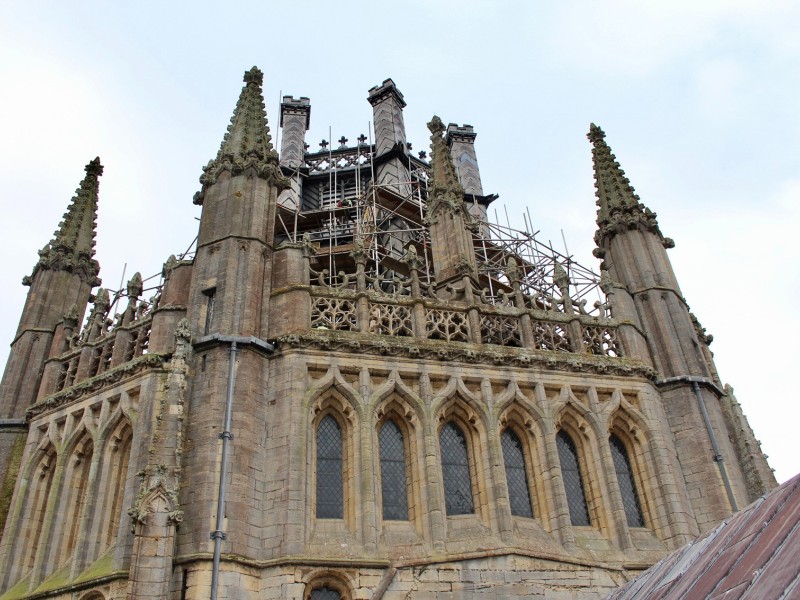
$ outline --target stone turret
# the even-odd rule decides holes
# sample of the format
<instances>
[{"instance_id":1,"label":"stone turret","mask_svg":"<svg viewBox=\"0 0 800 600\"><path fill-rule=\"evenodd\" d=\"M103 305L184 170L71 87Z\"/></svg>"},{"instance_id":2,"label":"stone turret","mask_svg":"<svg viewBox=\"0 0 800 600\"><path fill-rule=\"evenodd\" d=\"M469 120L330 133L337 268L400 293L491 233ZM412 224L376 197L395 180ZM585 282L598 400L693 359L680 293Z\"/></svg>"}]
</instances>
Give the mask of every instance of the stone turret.
<instances>
[{"instance_id":1,"label":"stone turret","mask_svg":"<svg viewBox=\"0 0 800 600\"><path fill-rule=\"evenodd\" d=\"M757 456L758 468L749 468L772 481L749 482L742 471L746 470L735 450L735 437L747 434L743 428L731 429L724 417L725 393L719 387L706 336L699 336L697 326L683 297L666 251L675 243L662 234L655 213L642 203L605 140L605 132L593 123L587 136L593 145L593 160L598 211L595 255L603 260L603 268L607 270L604 286L609 292L614 317L630 323L646 338L650 357L640 356L655 366L664 407L674 435L678 454L701 529L723 518L775 484L763 455ZM754 439L748 440L750 447L758 446Z\"/></svg>"},{"instance_id":2,"label":"stone turret","mask_svg":"<svg viewBox=\"0 0 800 600\"><path fill-rule=\"evenodd\" d=\"M386 79L381 85L370 88L368 99L373 108L373 115L375 135L375 160L376 168L375 179L377 184L386 186L389 191L405 196L411 192L409 172L407 166L407 144L403 113L403 109L406 105L402 94L391 79Z\"/></svg>"},{"instance_id":3,"label":"stone turret","mask_svg":"<svg viewBox=\"0 0 800 600\"><path fill-rule=\"evenodd\" d=\"M200 180L203 186L194 201L203 205L193 277L189 319L193 334L200 336L222 331L227 335L261 335L268 328L261 318L264 287L269 282L268 255L272 243L277 193L289 187L279 168L278 156L272 145L261 87L263 79L263 73L254 67L243 76L245 83L217 156L208 163Z\"/></svg>"},{"instance_id":4,"label":"stone turret","mask_svg":"<svg viewBox=\"0 0 800 600\"><path fill-rule=\"evenodd\" d=\"M200 547L211 553L214 545L209 535L218 514L217 493L220 480L229 493L225 506L227 542L220 541L222 553L258 559L260 511L249 511L248 498L255 497L257 489L266 489L262 464L266 412L255 407L264 406L263 394L266 389L270 363L262 350L267 346L274 259L273 245L278 194L290 186L281 172L278 156L271 142L262 91L263 73L254 67L243 75L245 83L218 155L205 167L199 197L203 207L189 298L188 322L193 348L187 358L197 376L188 394L186 435L192 442L192 450L186 454L180 500L181 510L198 517L177 530L174 548L177 555L187 554ZM225 422L226 385L236 386L236 401L232 408L230 442L236 462L236 476L223 478L220 460L220 429ZM165 578L157 583L167 596L169 580ZM224 540L223 533L216 528L215 539ZM146 549L149 544L142 542L138 547ZM176 533L170 523L169 535Z\"/></svg>"},{"instance_id":5,"label":"stone turret","mask_svg":"<svg viewBox=\"0 0 800 600\"><path fill-rule=\"evenodd\" d=\"M23 278L23 284L30 286L16 335L12 343L9 359L0 389L0 419L20 418L36 397L44 361L48 358L56 329L66 315L74 310L78 323L82 322L92 287L99 284L99 263L94 259L95 233L97 215L99 178L104 171L98 157L85 166L86 174L75 194L52 240L39 253L39 258L30 276ZM61 352L64 348L56 348L55 353Z\"/></svg>"},{"instance_id":6,"label":"stone turret","mask_svg":"<svg viewBox=\"0 0 800 600\"><path fill-rule=\"evenodd\" d=\"M95 233L98 198L98 179L104 170L98 157L85 166L86 174L75 194L51 242L42 249L31 275L23 278L23 284L30 287L15 336L12 342L0 388L0 497L8 497L15 484L17 474L15 464L21 457L27 429L24 412L35 402L43 375L45 362L51 354L61 352L65 329L74 328L82 321L90 296L92 287L99 284L99 264L94 258ZM5 520L6 513L0 510L0 533Z\"/></svg>"}]
</instances>

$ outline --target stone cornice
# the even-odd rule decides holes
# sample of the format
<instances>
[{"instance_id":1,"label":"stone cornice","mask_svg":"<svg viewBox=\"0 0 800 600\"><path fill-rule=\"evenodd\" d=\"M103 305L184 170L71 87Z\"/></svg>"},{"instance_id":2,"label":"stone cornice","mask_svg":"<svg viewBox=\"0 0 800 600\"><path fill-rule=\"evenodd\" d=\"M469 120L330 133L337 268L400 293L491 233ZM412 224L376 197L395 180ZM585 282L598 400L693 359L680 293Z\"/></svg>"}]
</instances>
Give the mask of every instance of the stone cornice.
<instances>
[{"instance_id":1,"label":"stone cornice","mask_svg":"<svg viewBox=\"0 0 800 600\"><path fill-rule=\"evenodd\" d=\"M301 332L285 335L277 339L277 355L285 349L294 348L383 356L387 356L501 366L528 368L538 368L554 371L624 376L638 376L652 381L657 375L655 370L639 361L627 358L616 358L585 354L524 349L453 342L434 341L409 338L386 337L379 340L374 335L355 332L316 330L311 332Z\"/></svg>"},{"instance_id":2,"label":"stone cornice","mask_svg":"<svg viewBox=\"0 0 800 600\"><path fill-rule=\"evenodd\" d=\"M91 394L96 393L105 388L125 380L143 371L163 369L166 361L171 357L167 354L157 354L153 353L142 355L130 361L106 371L94 377L82 381L78 384L46 397L40 402L31 406L26 413L26 419L29 421L47 412L60 408L68 403Z\"/></svg>"}]
</instances>

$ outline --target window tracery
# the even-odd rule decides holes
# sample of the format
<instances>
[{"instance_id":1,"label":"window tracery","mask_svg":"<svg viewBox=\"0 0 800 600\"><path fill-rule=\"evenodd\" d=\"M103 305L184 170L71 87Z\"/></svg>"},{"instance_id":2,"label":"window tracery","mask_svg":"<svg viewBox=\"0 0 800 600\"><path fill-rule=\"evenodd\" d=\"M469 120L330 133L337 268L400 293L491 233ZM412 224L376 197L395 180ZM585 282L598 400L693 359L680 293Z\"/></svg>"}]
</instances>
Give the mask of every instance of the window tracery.
<instances>
[{"instance_id":1,"label":"window tracery","mask_svg":"<svg viewBox=\"0 0 800 600\"><path fill-rule=\"evenodd\" d=\"M512 429L507 428L502 432L501 440L508 490L509 501L512 515L531 518L534 516L532 507L531 496L523 445L520 439Z\"/></svg>"},{"instance_id":2,"label":"window tracery","mask_svg":"<svg viewBox=\"0 0 800 600\"><path fill-rule=\"evenodd\" d=\"M620 438L613 433L609 439L610 447L618 484L627 520L628 527L644 527L645 525L643 513L627 448Z\"/></svg>"},{"instance_id":3,"label":"window tracery","mask_svg":"<svg viewBox=\"0 0 800 600\"><path fill-rule=\"evenodd\" d=\"M567 432L562 429L557 433L556 440L559 459L570 515L571 524L577 526L586 526L591 525L585 491L583 477L581 472L577 448L574 441Z\"/></svg>"},{"instance_id":4,"label":"window tracery","mask_svg":"<svg viewBox=\"0 0 800 600\"><path fill-rule=\"evenodd\" d=\"M443 480L444 484L446 513L449 516L475 513L467 441L461 429L452 421L448 421L442 428L440 432L440 448Z\"/></svg>"},{"instance_id":5,"label":"window tracery","mask_svg":"<svg viewBox=\"0 0 800 600\"><path fill-rule=\"evenodd\" d=\"M330 414L321 419L317 427L316 437L317 443L316 482L316 518L330 518L341 519L344 515L343 449L341 428L335 418Z\"/></svg>"},{"instance_id":6,"label":"window tracery","mask_svg":"<svg viewBox=\"0 0 800 600\"><path fill-rule=\"evenodd\" d=\"M380 429L379 440L381 483L382 512L384 520L409 520L408 499L408 492L407 459L405 449L405 442L403 433L393 420L389 419L384 422Z\"/></svg>"}]
</instances>

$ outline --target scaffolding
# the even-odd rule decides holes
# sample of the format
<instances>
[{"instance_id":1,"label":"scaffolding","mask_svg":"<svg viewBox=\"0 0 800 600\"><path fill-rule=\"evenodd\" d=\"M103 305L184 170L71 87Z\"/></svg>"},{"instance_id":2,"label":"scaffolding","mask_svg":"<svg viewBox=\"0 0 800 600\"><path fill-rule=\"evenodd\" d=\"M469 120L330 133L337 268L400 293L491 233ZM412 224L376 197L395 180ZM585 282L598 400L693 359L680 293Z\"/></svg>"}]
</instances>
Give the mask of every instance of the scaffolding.
<instances>
[{"instance_id":1,"label":"scaffolding","mask_svg":"<svg viewBox=\"0 0 800 600\"><path fill-rule=\"evenodd\" d=\"M374 147L363 143L365 137L361 135L359 145L306 154L305 166L286 173L293 181L294 196L279 206L276 237L293 243L308 239L316 249L311 265L325 285L341 285L345 279L352 281L356 268L352 252L362 246L369 254L367 273L382 291L393 292L399 279L408 275L408 268L403 260L410 246L414 247L422 262L420 281L424 285L434 281L429 229L425 217L429 175L423 152L419 159L406 154L408 179L381 183L376 182ZM477 218L473 230L473 242L481 287L485 290L484 297L490 301L498 301L513 290L506 275L510 258L516 263L522 292L529 296L557 298L563 296L555 281L555 272L560 265L569 276L569 296L576 302L595 300L602 302L599 290L600 276L591 269L582 265L571 256L538 239L529 215L523 215L524 229L501 224L495 212L495 220ZM317 188L309 191L309 184Z\"/></svg>"}]
</instances>

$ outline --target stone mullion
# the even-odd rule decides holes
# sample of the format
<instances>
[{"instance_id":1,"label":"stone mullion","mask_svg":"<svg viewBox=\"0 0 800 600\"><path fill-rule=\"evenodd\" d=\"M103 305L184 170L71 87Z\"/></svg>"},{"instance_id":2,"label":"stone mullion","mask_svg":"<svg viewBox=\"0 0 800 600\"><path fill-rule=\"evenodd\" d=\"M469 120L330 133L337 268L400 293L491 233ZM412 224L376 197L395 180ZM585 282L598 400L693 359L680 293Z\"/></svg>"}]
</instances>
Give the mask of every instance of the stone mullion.
<instances>
[{"instance_id":1,"label":"stone mullion","mask_svg":"<svg viewBox=\"0 0 800 600\"><path fill-rule=\"evenodd\" d=\"M74 580L89 564L91 557L88 549L95 546L99 530L102 523L102 518L96 518L96 507L101 507L106 494L102 493L99 488L102 481L97 478L103 453L99 451L93 451L88 476L87 484L84 492L86 499L82 508L82 514L74 516L80 521L71 563L71 576ZM114 477L113 473L108 473L108 477ZM82 499L76 498L80 505Z\"/></svg>"},{"instance_id":2,"label":"stone mullion","mask_svg":"<svg viewBox=\"0 0 800 600\"><path fill-rule=\"evenodd\" d=\"M444 500L442 491L441 472L437 453L438 436L436 430L436 424L433 420L433 415L429 414L423 425L424 436L425 470L425 480L427 484L428 518L430 525L430 539L434 548L438 551L444 551L446 536L446 517L444 513ZM423 374L420 380L420 392L428 408L432 402L430 384L427 375Z\"/></svg>"},{"instance_id":3,"label":"stone mullion","mask_svg":"<svg viewBox=\"0 0 800 600\"><path fill-rule=\"evenodd\" d=\"M38 546L30 579L29 590L34 590L43 579L43 571L52 565L46 564L49 552L57 541L53 539L57 527L56 512L61 503L61 497L63 493L62 482L66 463L72 455L66 456L63 451L58 456L47 502L42 519L42 535L38 542Z\"/></svg>"},{"instance_id":4,"label":"stone mullion","mask_svg":"<svg viewBox=\"0 0 800 600\"><path fill-rule=\"evenodd\" d=\"M553 501L552 505L557 531L563 545L569 550L575 549L575 537L572 529L568 503L560 466L560 462L555 438L556 428L548 424L543 427L543 439L546 461L546 472L551 473L551 489ZM539 391L537 387L537 396Z\"/></svg>"},{"instance_id":5,"label":"stone mullion","mask_svg":"<svg viewBox=\"0 0 800 600\"><path fill-rule=\"evenodd\" d=\"M361 450L360 454L361 462L361 500L360 507L362 511L361 519L362 541L367 552L371 554L375 553L380 533L377 501L376 484L378 480L376 474L377 460L376 451L377 445L373 444L374 438L370 407L370 376L368 368L362 368L359 375L359 385L363 406L367 408L364 412L365 417L360 421L361 435Z\"/></svg>"},{"instance_id":6,"label":"stone mullion","mask_svg":"<svg viewBox=\"0 0 800 600\"><path fill-rule=\"evenodd\" d=\"M500 433L497 421L493 419L489 423L487 429L489 462L490 462L489 476L492 482L493 495L492 504L494 530L498 531L503 542L510 545L513 541L513 517L510 510L510 502L506 477L504 459L500 442ZM484 394L491 393L491 385L488 380L484 380Z\"/></svg>"},{"instance_id":7,"label":"stone mullion","mask_svg":"<svg viewBox=\"0 0 800 600\"><path fill-rule=\"evenodd\" d=\"M611 517L610 523L611 532L615 537L620 548L626 550L633 547L627 522L627 518L619 487L609 444L607 436L599 444L599 466L605 477L607 494L600 494L599 500L608 497L607 506L600 506L600 510L605 510ZM588 393L596 393L593 387ZM602 491L603 481L599 482Z\"/></svg>"}]
</instances>

